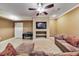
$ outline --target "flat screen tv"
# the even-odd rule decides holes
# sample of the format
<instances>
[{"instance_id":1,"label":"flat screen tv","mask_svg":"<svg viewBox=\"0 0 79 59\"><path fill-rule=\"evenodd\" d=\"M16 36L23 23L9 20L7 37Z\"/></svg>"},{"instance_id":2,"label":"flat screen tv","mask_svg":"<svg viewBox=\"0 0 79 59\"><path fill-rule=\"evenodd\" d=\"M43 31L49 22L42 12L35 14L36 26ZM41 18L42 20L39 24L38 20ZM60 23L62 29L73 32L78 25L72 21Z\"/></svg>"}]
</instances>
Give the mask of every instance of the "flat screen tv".
<instances>
[{"instance_id":1,"label":"flat screen tv","mask_svg":"<svg viewBox=\"0 0 79 59\"><path fill-rule=\"evenodd\" d=\"M46 29L47 25L46 27L46 22L36 22L36 29Z\"/></svg>"}]
</instances>

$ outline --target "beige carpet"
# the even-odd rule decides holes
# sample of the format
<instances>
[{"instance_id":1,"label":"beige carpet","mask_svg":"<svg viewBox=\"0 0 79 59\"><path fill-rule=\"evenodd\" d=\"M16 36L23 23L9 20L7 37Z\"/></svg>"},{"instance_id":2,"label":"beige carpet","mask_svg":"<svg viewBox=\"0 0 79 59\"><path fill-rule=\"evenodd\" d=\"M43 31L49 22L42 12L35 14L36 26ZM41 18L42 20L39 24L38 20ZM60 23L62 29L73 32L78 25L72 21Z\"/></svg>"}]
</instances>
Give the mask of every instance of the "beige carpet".
<instances>
[{"instance_id":1,"label":"beige carpet","mask_svg":"<svg viewBox=\"0 0 79 59\"><path fill-rule=\"evenodd\" d=\"M39 39L30 40L26 39L24 40L22 39L13 38L11 39L0 42L0 52L3 51L8 43L12 43L15 48L20 45L20 44L24 42L29 43L34 42L35 43L34 50L37 51L43 51L47 53L54 53L54 54L58 53L62 53L62 51L55 45L54 38L46 39L41 39L43 38Z\"/></svg>"}]
</instances>

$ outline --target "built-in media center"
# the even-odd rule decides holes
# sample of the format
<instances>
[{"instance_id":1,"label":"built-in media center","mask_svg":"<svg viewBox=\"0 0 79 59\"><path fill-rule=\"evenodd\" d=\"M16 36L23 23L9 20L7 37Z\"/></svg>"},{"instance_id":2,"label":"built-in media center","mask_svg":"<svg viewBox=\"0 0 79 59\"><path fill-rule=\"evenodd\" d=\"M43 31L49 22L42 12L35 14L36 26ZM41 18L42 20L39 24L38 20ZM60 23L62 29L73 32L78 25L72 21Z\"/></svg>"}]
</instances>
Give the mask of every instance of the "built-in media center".
<instances>
[{"instance_id":1,"label":"built-in media center","mask_svg":"<svg viewBox=\"0 0 79 59\"><path fill-rule=\"evenodd\" d=\"M34 19L33 22L33 36L34 40L36 38L48 38L49 36L48 24L48 20L44 19Z\"/></svg>"}]
</instances>

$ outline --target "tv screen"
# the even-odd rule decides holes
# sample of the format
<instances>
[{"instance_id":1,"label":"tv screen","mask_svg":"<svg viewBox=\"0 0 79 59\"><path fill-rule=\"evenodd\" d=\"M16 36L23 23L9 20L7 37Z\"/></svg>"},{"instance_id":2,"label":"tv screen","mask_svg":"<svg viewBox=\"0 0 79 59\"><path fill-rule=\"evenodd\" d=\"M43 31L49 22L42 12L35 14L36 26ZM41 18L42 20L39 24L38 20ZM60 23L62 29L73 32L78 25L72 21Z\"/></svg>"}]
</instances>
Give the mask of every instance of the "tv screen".
<instances>
[{"instance_id":1,"label":"tv screen","mask_svg":"<svg viewBox=\"0 0 79 59\"><path fill-rule=\"evenodd\" d=\"M36 22L36 29L46 29L47 25L46 27L46 22Z\"/></svg>"}]
</instances>

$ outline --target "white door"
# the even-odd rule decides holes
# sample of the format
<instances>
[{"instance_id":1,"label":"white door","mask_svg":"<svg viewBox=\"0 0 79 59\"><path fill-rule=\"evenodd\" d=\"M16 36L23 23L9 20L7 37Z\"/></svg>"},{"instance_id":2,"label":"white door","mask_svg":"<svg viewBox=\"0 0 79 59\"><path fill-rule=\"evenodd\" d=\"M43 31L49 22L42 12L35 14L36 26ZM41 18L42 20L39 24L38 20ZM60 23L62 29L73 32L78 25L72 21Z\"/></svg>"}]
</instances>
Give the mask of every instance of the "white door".
<instances>
[{"instance_id":1,"label":"white door","mask_svg":"<svg viewBox=\"0 0 79 59\"><path fill-rule=\"evenodd\" d=\"M22 38L23 30L23 23L19 22L18 22L16 23L15 24L15 38Z\"/></svg>"}]
</instances>

